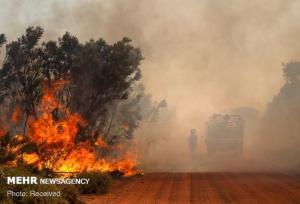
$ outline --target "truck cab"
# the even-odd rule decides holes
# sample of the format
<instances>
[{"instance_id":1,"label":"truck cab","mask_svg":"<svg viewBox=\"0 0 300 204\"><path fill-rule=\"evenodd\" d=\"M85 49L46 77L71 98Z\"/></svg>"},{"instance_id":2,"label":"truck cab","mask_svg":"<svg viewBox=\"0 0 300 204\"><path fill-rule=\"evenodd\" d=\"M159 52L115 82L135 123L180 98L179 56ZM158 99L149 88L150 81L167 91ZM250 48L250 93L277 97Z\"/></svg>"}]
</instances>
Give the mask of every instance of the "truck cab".
<instances>
[{"instance_id":1,"label":"truck cab","mask_svg":"<svg viewBox=\"0 0 300 204\"><path fill-rule=\"evenodd\" d=\"M231 115L215 114L210 117L207 123L207 130L206 139L207 151L209 155L213 155L218 152L227 153L233 153L241 155L243 151L244 129L244 121L241 116L237 115Z\"/></svg>"}]
</instances>

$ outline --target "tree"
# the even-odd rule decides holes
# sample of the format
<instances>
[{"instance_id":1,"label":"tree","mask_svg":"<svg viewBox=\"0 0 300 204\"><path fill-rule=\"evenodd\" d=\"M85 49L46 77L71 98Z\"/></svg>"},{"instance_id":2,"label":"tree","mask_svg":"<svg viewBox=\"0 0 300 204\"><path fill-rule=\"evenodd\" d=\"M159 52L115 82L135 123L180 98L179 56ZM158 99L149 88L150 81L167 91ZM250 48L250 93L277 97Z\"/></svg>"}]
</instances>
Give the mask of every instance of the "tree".
<instances>
[{"instance_id":1,"label":"tree","mask_svg":"<svg viewBox=\"0 0 300 204\"><path fill-rule=\"evenodd\" d=\"M139 66L142 59L141 51L131 45L131 39L125 38L111 45L102 39L89 41L81 44L78 39L67 32L57 41L49 41L38 43L43 33L43 29L39 27L29 27L23 35L15 41L10 42L6 47L5 59L0 74L0 104L5 100L10 102L11 106L20 106L24 115L24 121L23 134L25 135L27 124L27 119L31 116L35 118L40 114L36 109L44 92L43 87L46 86L51 87L53 83L59 80L67 81L66 85L56 94L57 100L73 112L81 114L88 124L85 128L80 131L78 140L95 139L104 131L104 124L107 119L107 110L110 105L127 99L132 85L140 79L141 75ZM58 120L64 116L57 111L52 112Z\"/></svg>"},{"instance_id":2,"label":"tree","mask_svg":"<svg viewBox=\"0 0 300 204\"><path fill-rule=\"evenodd\" d=\"M299 155L300 151L299 144L300 146L300 136L299 138L300 128L299 124L300 120L300 82L299 78L300 74L300 62L292 62L284 64L283 71L283 75L286 80L286 82L281 88L278 93L274 96L272 101L268 105L266 111L263 115L259 131L262 140L266 140L262 144L268 144L263 147L265 152L269 147L270 151L270 155L278 160L283 164L287 161L292 161L299 162L299 160L294 159Z\"/></svg>"},{"instance_id":3,"label":"tree","mask_svg":"<svg viewBox=\"0 0 300 204\"><path fill-rule=\"evenodd\" d=\"M299 81L300 71L300 62L291 62L287 64L283 64L284 68L283 69L283 75L286 80L287 83L293 83Z\"/></svg>"},{"instance_id":4,"label":"tree","mask_svg":"<svg viewBox=\"0 0 300 204\"><path fill-rule=\"evenodd\" d=\"M84 118L88 120L90 127L88 135L96 134L103 126L106 119L107 111L107 107L114 102L122 101L127 99L130 89L129 89L132 84L140 79L140 73L139 64L142 58L140 50L131 46L129 38L125 38L112 45L107 44L103 39L97 41L91 40L80 48L80 53L78 57L78 62L71 71L71 92L70 105L72 110L78 110Z\"/></svg>"},{"instance_id":5,"label":"tree","mask_svg":"<svg viewBox=\"0 0 300 204\"><path fill-rule=\"evenodd\" d=\"M165 100L158 102L153 101L152 96L146 93L143 84L139 83L131 87L130 92L128 99L111 105L108 111L108 115L106 123L106 128L104 132L104 139L108 144L112 144L117 143L121 140L121 141L133 139L135 130L139 127L141 122L145 122L149 123L156 122L160 114L160 110L167 107L167 104Z\"/></svg>"},{"instance_id":6,"label":"tree","mask_svg":"<svg viewBox=\"0 0 300 204\"><path fill-rule=\"evenodd\" d=\"M11 103L15 106L21 106L25 115L25 118L23 134L25 135L26 128L27 124L27 120L30 115L36 116L35 110L35 106L39 101L41 94L41 89L42 77L41 73L39 59L41 55L41 49L37 45L37 44L43 33L43 29L39 27L30 27L26 30L26 34L21 36L17 41L13 41L6 46L6 53L3 66L0 73L0 83L1 87L0 94L0 102L9 96Z\"/></svg>"}]
</instances>

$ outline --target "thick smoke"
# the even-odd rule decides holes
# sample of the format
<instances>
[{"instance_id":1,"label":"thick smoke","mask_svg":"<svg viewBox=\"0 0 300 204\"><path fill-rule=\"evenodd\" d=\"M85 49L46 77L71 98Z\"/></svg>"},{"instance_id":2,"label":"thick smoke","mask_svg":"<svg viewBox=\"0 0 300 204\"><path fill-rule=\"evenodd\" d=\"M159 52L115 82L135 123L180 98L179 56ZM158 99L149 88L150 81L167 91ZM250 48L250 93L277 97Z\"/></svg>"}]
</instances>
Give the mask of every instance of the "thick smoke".
<instances>
[{"instance_id":1,"label":"thick smoke","mask_svg":"<svg viewBox=\"0 0 300 204\"><path fill-rule=\"evenodd\" d=\"M258 111L263 115L269 115L270 109L266 110L266 104L272 101L274 96L285 83L281 73L281 63L300 59L300 45L298 41L300 34L299 14L300 2L296 0L256 0L252 1L234 0L225 1L219 0L164 0L160 1L142 0L117 0L113 1L101 0L69 0L63 1L57 0L39 1L41 0L9 1L2 0L0 10L0 22L1 32L6 33L9 41L20 35L28 25L40 25L46 29L46 38L53 39L65 32L69 31L83 40L101 37L112 42L127 36L131 38L136 45L141 48L145 59L142 65L143 79L147 92L151 93L155 100L167 99L169 107L164 122L153 124L153 128L143 124L136 136L142 138L154 137L153 142L149 146L151 153L147 153L149 164L154 161L153 165L161 164L162 169L176 169L179 165L190 168L188 160L186 139L191 128L197 129L199 152L205 154L204 138L205 134L205 121L214 113L227 112L238 107L249 107ZM247 135L251 145L247 146L247 155L251 156L252 166L260 167L261 163L268 167L273 168L272 163L259 160L262 156L256 154L256 146L260 146L262 150L277 140L268 134L261 134L262 130L256 131L254 127ZM236 166L222 163L216 167L225 166ZM241 167L245 164L237 162ZM280 114L275 117L282 118Z\"/></svg>"},{"instance_id":2,"label":"thick smoke","mask_svg":"<svg viewBox=\"0 0 300 204\"><path fill-rule=\"evenodd\" d=\"M299 157L300 149L300 139L299 135L300 131L300 91L300 62L291 62L284 65L283 72L286 82L275 96L271 102L267 105L267 109L262 118L258 130L259 140L261 143L258 147L263 155L265 157L271 160L279 166L280 168L295 169L299 170L300 166L300 161Z\"/></svg>"}]
</instances>

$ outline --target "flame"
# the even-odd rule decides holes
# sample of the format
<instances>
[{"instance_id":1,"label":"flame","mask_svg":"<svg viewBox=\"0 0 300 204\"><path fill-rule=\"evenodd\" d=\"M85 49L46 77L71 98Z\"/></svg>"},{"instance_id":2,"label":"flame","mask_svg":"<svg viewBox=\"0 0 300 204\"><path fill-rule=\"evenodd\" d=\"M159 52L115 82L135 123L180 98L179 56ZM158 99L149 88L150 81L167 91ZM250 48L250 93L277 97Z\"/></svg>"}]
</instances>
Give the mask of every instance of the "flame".
<instances>
[{"instance_id":1,"label":"flame","mask_svg":"<svg viewBox=\"0 0 300 204\"><path fill-rule=\"evenodd\" d=\"M2 129L0 126L0 138L6 135L8 131L8 129L4 127Z\"/></svg>"},{"instance_id":2,"label":"flame","mask_svg":"<svg viewBox=\"0 0 300 204\"><path fill-rule=\"evenodd\" d=\"M38 154L34 153L29 153L31 154L24 154L23 157L24 162L28 164L33 164L38 162L39 161L39 157Z\"/></svg>"},{"instance_id":3,"label":"flame","mask_svg":"<svg viewBox=\"0 0 300 204\"><path fill-rule=\"evenodd\" d=\"M38 145L44 144L49 145L58 145L62 147L72 146L73 145L79 129L78 124L82 126L86 125L84 121L79 114L71 114L66 108L59 104L55 98L55 92L62 88L66 81L59 81L54 83L51 90L47 85L44 89L45 94L43 96L41 100L41 105L39 108L42 114L38 119L31 122L29 128L29 132L28 134L31 141ZM53 117L53 112L56 108L66 115L63 119L57 120Z\"/></svg>"},{"instance_id":4,"label":"flame","mask_svg":"<svg viewBox=\"0 0 300 204\"><path fill-rule=\"evenodd\" d=\"M55 165L54 170L57 172L71 172L94 171L111 172L117 170L124 173L124 176L129 176L137 174L136 168L137 164L137 159L135 153L126 153L123 158L111 159L107 158L97 159L97 158L94 152L90 147L83 145L74 150L64 158L60 159Z\"/></svg>"},{"instance_id":5,"label":"flame","mask_svg":"<svg viewBox=\"0 0 300 204\"><path fill-rule=\"evenodd\" d=\"M17 124L20 119L21 115L21 110L20 106L16 106L13 111L12 115L11 116L11 121L15 124Z\"/></svg>"},{"instance_id":6,"label":"flame","mask_svg":"<svg viewBox=\"0 0 300 204\"><path fill-rule=\"evenodd\" d=\"M31 119L29 123L29 127L26 135L31 143L34 143L37 147L39 153L23 154L23 161L28 164L34 165L40 169L47 168L59 173L60 172L67 173L89 171L111 172L117 170L124 173L125 177L136 174L137 158L133 152L121 154L120 150L115 148L121 156L110 157L99 154L102 150L112 149L104 142L103 137L99 137L97 141L93 144L88 142L75 143L80 127L85 127L88 123L78 114L70 111L56 100L55 94L68 82L64 81L57 81L50 87L45 84L44 90L44 94L38 107L39 114L37 119ZM59 117L55 117L55 114L59 114Z\"/></svg>"},{"instance_id":7,"label":"flame","mask_svg":"<svg viewBox=\"0 0 300 204\"><path fill-rule=\"evenodd\" d=\"M0 119L0 138L1 138L7 134L9 130L8 126L1 117Z\"/></svg>"},{"instance_id":8,"label":"flame","mask_svg":"<svg viewBox=\"0 0 300 204\"><path fill-rule=\"evenodd\" d=\"M80 116L75 114L76 115L71 115L66 119L61 120L56 122L51 114L52 113L43 113L41 117L37 120L31 123L30 125L29 132L29 136L31 140L35 143L39 145L44 143L48 145L55 144L64 146L73 145L74 143L75 138L78 132L78 127L77 125L81 120Z\"/></svg>"},{"instance_id":9,"label":"flame","mask_svg":"<svg viewBox=\"0 0 300 204\"><path fill-rule=\"evenodd\" d=\"M106 143L102 137L99 137L95 143L95 145L102 148L107 148L105 149L109 148L108 144L106 144Z\"/></svg>"},{"instance_id":10,"label":"flame","mask_svg":"<svg viewBox=\"0 0 300 204\"><path fill-rule=\"evenodd\" d=\"M15 135L14 138L17 142L21 142L25 140L24 139L23 135Z\"/></svg>"},{"instance_id":11,"label":"flame","mask_svg":"<svg viewBox=\"0 0 300 204\"><path fill-rule=\"evenodd\" d=\"M113 169L115 169L119 170L119 171L124 173L124 176L131 176L137 174L136 168L137 164L137 157L136 153L132 152L127 152L122 160L118 162L114 163Z\"/></svg>"},{"instance_id":12,"label":"flame","mask_svg":"<svg viewBox=\"0 0 300 204\"><path fill-rule=\"evenodd\" d=\"M131 153L126 153L124 157L119 159L113 159L105 158L97 159L95 152L90 147L83 144L78 147L65 157L60 159L54 166L54 171L59 172L73 172L92 171L111 172L117 170L124 173L124 176L130 176L136 174L136 168L137 162L135 155Z\"/></svg>"}]
</instances>

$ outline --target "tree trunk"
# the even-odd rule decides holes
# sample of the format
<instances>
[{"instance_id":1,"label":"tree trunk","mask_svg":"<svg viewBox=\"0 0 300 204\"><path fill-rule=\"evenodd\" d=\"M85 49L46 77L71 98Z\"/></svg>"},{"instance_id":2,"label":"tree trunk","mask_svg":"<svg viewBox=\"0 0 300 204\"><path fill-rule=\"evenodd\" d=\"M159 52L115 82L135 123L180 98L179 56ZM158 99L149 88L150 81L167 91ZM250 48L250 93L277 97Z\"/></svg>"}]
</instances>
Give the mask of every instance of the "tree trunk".
<instances>
[{"instance_id":1,"label":"tree trunk","mask_svg":"<svg viewBox=\"0 0 300 204\"><path fill-rule=\"evenodd\" d=\"M26 137L26 136L25 133L26 135L26 130L27 126L28 116L27 112L25 112L25 120L23 130L23 136Z\"/></svg>"},{"instance_id":2,"label":"tree trunk","mask_svg":"<svg viewBox=\"0 0 300 204\"><path fill-rule=\"evenodd\" d=\"M117 103L116 103L113 110L110 122L106 132L104 135L104 138L107 138L109 135L113 122L114 116L115 118L116 111L118 106Z\"/></svg>"}]
</instances>

